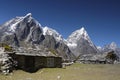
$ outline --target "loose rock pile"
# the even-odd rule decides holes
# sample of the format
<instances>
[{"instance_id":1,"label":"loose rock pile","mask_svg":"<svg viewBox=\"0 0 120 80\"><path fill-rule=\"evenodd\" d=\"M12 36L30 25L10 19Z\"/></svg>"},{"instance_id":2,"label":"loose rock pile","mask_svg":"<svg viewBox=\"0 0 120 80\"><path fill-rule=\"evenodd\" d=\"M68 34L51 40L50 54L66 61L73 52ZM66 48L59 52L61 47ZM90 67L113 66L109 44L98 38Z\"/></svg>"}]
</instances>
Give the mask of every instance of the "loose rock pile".
<instances>
[{"instance_id":1,"label":"loose rock pile","mask_svg":"<svg viewBox=\"0 0 120 80\"><path fill-rule=\"evenodd\" d=\"M11 57L7 54L3 52L0 52L0 70L3 74L7 75L9 73L13 70L13 65L14 67L13 62L14 62Z\"/></svg>"}]
</instances>

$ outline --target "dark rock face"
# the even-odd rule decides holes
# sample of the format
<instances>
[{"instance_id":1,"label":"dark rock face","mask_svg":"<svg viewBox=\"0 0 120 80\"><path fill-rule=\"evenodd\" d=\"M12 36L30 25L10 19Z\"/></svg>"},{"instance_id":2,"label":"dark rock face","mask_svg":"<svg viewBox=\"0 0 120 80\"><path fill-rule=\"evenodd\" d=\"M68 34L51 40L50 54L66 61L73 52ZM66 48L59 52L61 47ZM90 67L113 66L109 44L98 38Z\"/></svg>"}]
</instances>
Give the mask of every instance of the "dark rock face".
<instances>
[{"instance_id":1,"label":"dark rock face","mask_svg":"<svg viewBox=\"0 0 120 80\"><path fill-rule=\"evenodd\" d=\"M57 49L59 53L62 53L59 55L64 55L64 57L67 57L65 58L73 60L75 57L70 50L67 45L62 42L59 42L57 43L55 48ZM68 55L65 55L66 54Z\"/></svg>"},{"instance_id":2,"label":"dark rock face","mask_svg":"<svg viewBox=\"0 0 120 80\"><path fill-rule=\"evenodd\" d=\"M16 45L21 45L19 44L21 41L24 42L22 41L26 42L24 41L29 42L38 43L40 42L42 38L40 37L43 37L41 26L40 26L38 22L37 24L37 21L33 19L30 15L26 15L25 17L21 17L13 19L7 22L1 26L1 28L0 32L2 33L1 37L1 41L10 41L11 43L11 39L13 41L15 40Z\"/></svg>"},{"instance_id":3,"label":"dark rock face","mask_svg":"<svg viewBox=\"0 0 120 80\"><path fill-rule=\"evenodd\" d=\"M3 35L1 41L2 42L12 45L18 46L19 44L19 42L17 38L16 34L11 34L13 35Z\"/></svg>"},{"instance_id":4,"label":"dark rock face","mask_svg":"<svg viewBox=\"0 0 120 80\"><path fill-rule=\"evenodd\" d=\"M83 54L96 54L97 52L97 50L94 50L96 49L92 47L94 46L90 46L88 41L84 39L80 39L82 40L78 41L78 47L77 51Z\"/></svg>"},{"instance_id":5,"label":"dark rock face","mask_svg":"<svg viewBox=\"0 0 120 80\"><path fill-rule=\"evenodd\" d=\"M53 49L55 49L56 41L53 36L45 35L43 40L40 44L44 46L45 47Z\"/></svg>"},{"instance_id":6,"label":"dark rock face","mask_svg":"<svg viewBox=\"0 0 120 80\"><path fill-rule=\"evenodd\" d=\"M62 42L57 42L54 38L54 37L49 35L45 35L45 39L39 44L50 49L55 50L55 52L57 52L59 56L61 56L66 59L72 59L70 60L74 59L74 56L71 52L66 44Z\"/></svg>"}]
</instances>

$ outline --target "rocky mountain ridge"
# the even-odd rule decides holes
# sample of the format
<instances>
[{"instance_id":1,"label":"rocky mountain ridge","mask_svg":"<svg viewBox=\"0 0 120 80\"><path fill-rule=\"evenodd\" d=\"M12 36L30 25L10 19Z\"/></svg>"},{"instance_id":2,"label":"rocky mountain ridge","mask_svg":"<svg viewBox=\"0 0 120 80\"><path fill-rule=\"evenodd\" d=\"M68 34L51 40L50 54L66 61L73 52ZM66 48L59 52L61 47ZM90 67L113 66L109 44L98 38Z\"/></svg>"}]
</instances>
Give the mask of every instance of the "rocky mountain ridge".
<instances>
[{"instance_id":1,"label":"rocky mountain ridge","mask_svg":"<svg viewBox=\"0 0 120 80\"><path fill-rule=\"evenodd\" d=\"M75 58L74 55L77 57L81 55L85 56L88 55L96 55L100 53L105 52L105 50L109 50L110 49L106 49L100 48L103 50L101 51L99 46L99 50L94 43L93 43L84 27L83 27L80 29L75 31L66 39L65 39L55 30L46 26L46 27L41 26L41 25L38 21L33 18L31 13L29 13L26 15L21 17L17 17L12 19L8 21L2 25L0 27L0 42L4 42L10 44L8 45L14 46L20 48L18 47L33 48L40 49L41 47L44 48L48 48L48 49L53 51L53 50L61 56L65 58L66 59L71 59ZM113 49L111 50L116 50L117 54L119 54L120 53L120 49L118 48ZM111 48L113 47L112 45Z\"/></svg>"},{"instance_id":2,"label":"rocky mountain ridge","mask_svg":"<svg viewBox=\"0 0 120 80\"><path fill-rule=\"evenodd\" d=\"M0 42L9 44L10 45L14 47L16 47L33 48L40 49L41 47L44 48L48 48L50 51L55 52L60 56L64 58L65 59L73 59L74 55L73 54L68 47L62 40L62 37L60 36L59 35L56 31L46 27L43 28L38 21L33 18L31 13L28 14L22 17L17 17L10 20L4 24L0 27L0 34L1 32L0 38ZM50 34L50 32L52 32L55 34Z\"/></svg>"}]
</instances>

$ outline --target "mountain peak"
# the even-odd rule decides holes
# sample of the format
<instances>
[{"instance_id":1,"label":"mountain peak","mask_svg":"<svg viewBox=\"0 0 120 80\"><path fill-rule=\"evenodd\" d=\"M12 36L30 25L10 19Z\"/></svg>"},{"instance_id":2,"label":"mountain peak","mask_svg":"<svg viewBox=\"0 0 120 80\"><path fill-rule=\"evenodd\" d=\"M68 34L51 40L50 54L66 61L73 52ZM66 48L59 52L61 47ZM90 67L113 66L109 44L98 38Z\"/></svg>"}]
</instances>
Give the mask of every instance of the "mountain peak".
<instances>
[{"instance_id":1,"label":"mountain peak","mask_svg":"<svg viewBox=\"0 0 120 80\"><path fill-rule=\"evenodd\" d=\"M83 26L82 28L76 31L77 32L82 35L84 36L88 36L87 32Z\"/></svg>"},{"instance_id":2,"label":"mountain peak","mask_svg":"<svg viewBox=\"0 0 120 80\"><path fill-rule=\"evenodd\" d=\"M26 17L28 17L32 16L32 13L28 13L27 15L26 13Z\"/></svg>"},{"instance_id":3,"label":"mountain peak","mask_svg":"<svg viewBox=\"0 0 120 80\"><path fill-rule=\"evenodd\" d=\"M75 39L75 41L80 40L78 39L84 38L86 40L90 39L89 38L89 34L88 36L87 32L83 26L82 28L75 31L68 37L68 39L70 42L75 42L73 40L71 41L71 38Z\"/></svg>"},{"instance_id":4,"label":"mountain peak","mask_svg":"<svg viewBox=\"0 0 120 80\"><path fill-rule=\"evenodd\" d=\"M23 18L24 20L25 18L27 22L31 22L29 21L33 20L32 15L33 14L30 13L26 14Z\"/></svg>"},{"instance_id":5,"label":"mountain peak","mask_svg":"<svg viewBox=\"0 0 120 80\"><path fill-rule=\"evenodd\" d=\"M113 42L109 44L104 46L103 48L104 52L106 50L116 50L118 47L116 43L114 42Z\"/></svg>"},{"instance_id":6,"label":"mountain peak","mask_svg":"<svg viewBox=\"0 0 120 80\"><path fill-rule=\"evenodd\" d=\"M3 26L1 29L5 31L7 32L5 33L9 33L7 34L12 33L16 32L17 29L20 28L27 26L24 24L29 24L33 25L34 23L34 26L38 26L41 27L40 23L36 20L33 18L31 13L29 13L24 16L22 16L18 17L18 16L10 20L1 26ZM21 27L21 25L22 25L22 26Z\"/></svg>"},{"instance_id":7,"label":"mountain peak","mask_svg":"<svg viewBox=\"0 0 120 80\"><path fill-rule=\"evenodd\" d=\"M110 45L110 48L113 49L117 48L117 44L114 42L113 41Z\"/></svg>"},{"instance_id":8,"label":"mountain peak","mask_svg":"<svg viewBox=\"0 0 120 80\"><path fill-rule=\"evenodd\" d=\"M111 45L118 45L114 42L111 42L110 46Z\"/></svg>"},{"instance_id":9,"label":"mountain peak","mask_svg":"<svg viewBox=\"0 0 120 80\"><path fill-rule=\"evenodd\" d=\"M85 54L87 53L89 54L93 53L97 53L97 48L96 47L91 40L88 34L87 33L87 32L83 26L81 29L75 31L69 36L67 40L67 44L72 51L76 56L80 56L78 55L86 53Z\"/></svg>"},{"instance_id":10,"label":"mountain peak","mask_svg":"<svg viewBox=\"0 0 120 80\"><path fill-rule=\"evenodd\" d=\"M83 27L79 30L84 31L86 29Z\"/></svg>"}]
</instances>

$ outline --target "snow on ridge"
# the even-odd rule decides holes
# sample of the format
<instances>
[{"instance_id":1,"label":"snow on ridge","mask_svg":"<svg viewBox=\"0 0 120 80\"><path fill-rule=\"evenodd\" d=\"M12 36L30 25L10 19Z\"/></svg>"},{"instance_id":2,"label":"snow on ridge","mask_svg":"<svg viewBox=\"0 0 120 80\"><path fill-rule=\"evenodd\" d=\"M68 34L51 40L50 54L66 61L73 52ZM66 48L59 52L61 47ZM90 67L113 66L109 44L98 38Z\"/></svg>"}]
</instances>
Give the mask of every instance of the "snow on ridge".
<instances>
[{"instance_id":1,"label":"snow on ridge","mask_svg":"<svg viewBox=\"0 0 120 80\"><path fill-rule=\"evenodd\" d=\"M117 48L117 44L114 42L113 41L110 45L110 48L113 49Z\"/></svg>"},{"instance_id":2,"label":"snow on ridge","mask_svg":"<svg viewBox=\"0 0 120 80\"><path fill-rule=\"evenodd\" d=\"M101 46L97 46L97 49L101 51L102 51L102 47Z\"/></svg>"},{"instance_id":3,"label":"snow on ridge","mask_svg":"<svg viewBox=\"0 0 120 80\"><path fill-rule=\"evenodd\" d=\"M67 46L72 47L77 47L77 44L75 43L67 43Z\"/></svg>"},{"instance_id":4,"label":"snow on ridge","mask_svg":"<svg viewBox=\"0 0 120 80\"><path fill-rule=\"evenodd\" d=\"M54 38L58 41L62 41L63 39L61 35L55 30L46 26L44 27L43 28L43 35L53 35Z\"/></svg>"},{"instance_id":5,"label":"snow on ridge","mask_svg":"<svg viewBox=\"0 0 120 80\"><path fill-rule=\"evenodd\" d=\"M81 29L75 31L69 36L67 40L69 41L67 42L71 42L76 43L76 41L82 38L84 38L84 39L89 41L90 38L89 37L87 33L87 32L83 26ZM91 41L90 42L91 44Z\"/></svg>"},{"instance_id":6,"label":"snow on ridge","mask_svg":"<svg viewBox=\"0 0 120 80\"><path fill-rule=\"evenodd\" d=\"M29 13L25 16L27 17L28 16L32 16L32 13Z\"/></svg>"},{"instance_id":7,"label":"snow on ridge","mask_svg":"<svg viewBox=\"0 0 120 80\"><path fill-rule=\"evenodd\" d=\"M78 39L81 37L82 37L87 40L88 40L89 37L84 27L80 28L82 29L76 30L76 31L72 33L74 34L70 36L76 36L77 40Z\"/></svg>"},{"instance_id":8,"label":"snow on ridge","mask_svg":"<svg viewBox=\"0 0 120 80\"><path fill-rule=\"evenodd\" d=\"M22 18L19 18L15 23L10 25L9 30L9 31L14 32L15 32L16 28L17 28L16 25L17 25L23 20L23 16Z\"/></svg>"},{"instance_id":9,"label":"snow on ridge","mask_svg":"<svg viewBox=\"0 0 120 80\"><path fill-rule=\"evenodd\" d=\"M36 20L33 18L31 13L29 13L24 16L18 17L18 16L15 18L14 18L11 20L5 23L5 24L3 25L8 27L8 31L7 29L8 33L14 33L16 31L17 27L18 24L23 21L28 21L25 23L30 23L32 21L37 25L35 26L40 26L41 29L41 24Z\"/></svg>"},{"instance_id":10,"label":"snow on ridge","mask_svg":"<svg viewBox=\"0 0 120 80\"><path fill-rule=\"evenodd\" d=\"M80 39L82 36L86 39L88 38L88 35L83 26L82 28L73 32L69 37L70 38Z\"/></svg>"},{"instance_id":11,"label":"snow on ridge","mask_svg":"<svg viewBox=\"0 0 120 80\"><path fill-rule=\"evenodd\" d=\"M44 27L43 28L43 32L44 30L43 34L46 35L53 35L55 32L58 36L60 34L55 30L46 26Z\"/></svg>"},{"instance_id":12,"label":"snow on ridge","mask_svg":"<svg viewBox=\"0 0 120 80\"><path fill-rule=\"evenodd\" d=\"M117 44L114 42L111 43L105 46L105 48L111 49L114 50L118 48Z\"/></svg>"},{"instance_id":13,"label":"snow on ridge","mask_svg":"<svg viewBox=\"0 0 120 80\"><path fill-rule=\"evenodd\" d=\"M27 14L27 15L20 17L17 16L17 17L11 20L7 23L5 24L8 25L9 25L8 31L13 32L15 32L18 24L26 18L30 17L28 18L30 18L28 21L29 23L31 19L32 19L30 15L32 14Z\"/></svg>"},{"instance_id":14,"label":"snow on ridge","mask_svg":"<svg viewBox=\"0 0 120 80\"><path fill-rule=\"evenodd\" d=\"M36 26L41 26L41 24L36 20L32 17L32 13L29 13L25 15L24 18L29 18L28 21L29 23L32 19L36 24Z\"/></svg>"},{"instance_id":15,"label":"snow on ridge","mask_svg":"<svg viewBox=\"0 0 120 80\"><path fill-rule=\"evenodd\" d=\"M87 32L83 26L82 28L75 31L69 36L67 40L67 44L69 47L73 47L77 46L77 44L80 39L84 39L84 40L88 41L90 46L95 48L96 49L95 45L94 45L89 36Z\"/></svg>"},{"instance_id":16,"label":"snow on ridge","mask_svg":"<svg viewBox=\"0 0 120 80\"><path fill-rule=\"evenodd\" d=\"M32 13L29 13L24 16L24 19L27 18L28 18L28 24L32 19L36 24L36 26L40 26L41 28L41 24L36 20L32 17Z\"/></svg>"}]
</instances>

